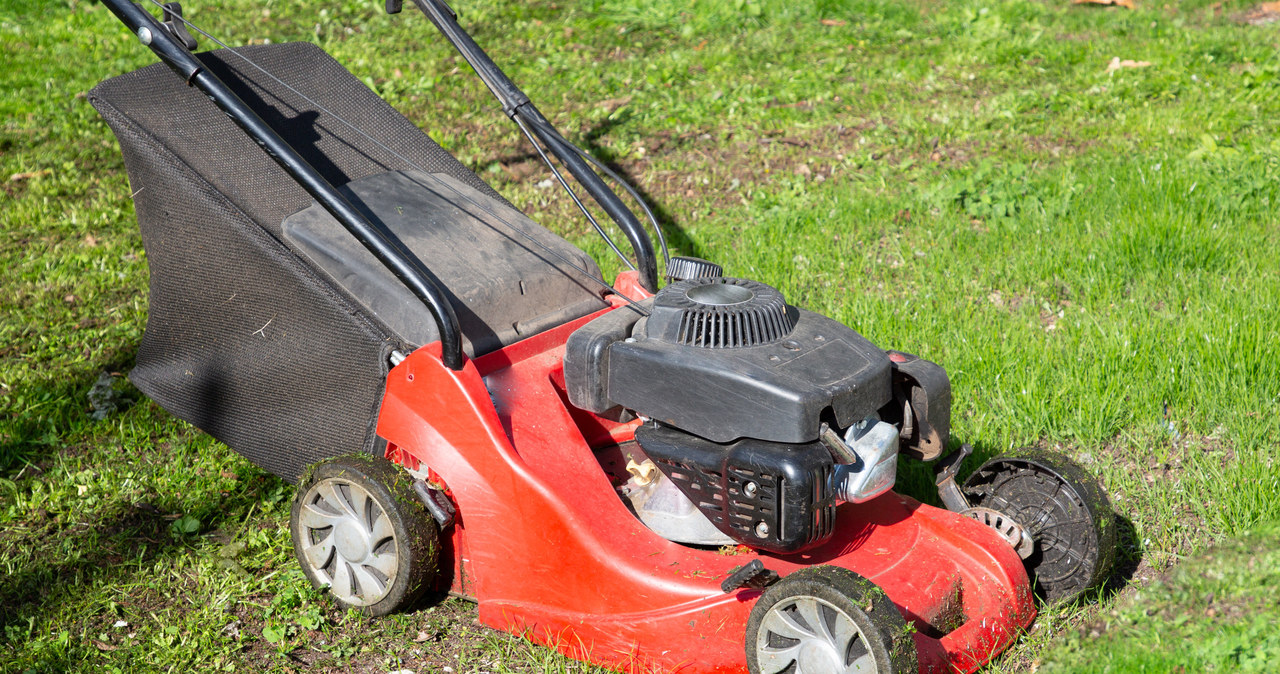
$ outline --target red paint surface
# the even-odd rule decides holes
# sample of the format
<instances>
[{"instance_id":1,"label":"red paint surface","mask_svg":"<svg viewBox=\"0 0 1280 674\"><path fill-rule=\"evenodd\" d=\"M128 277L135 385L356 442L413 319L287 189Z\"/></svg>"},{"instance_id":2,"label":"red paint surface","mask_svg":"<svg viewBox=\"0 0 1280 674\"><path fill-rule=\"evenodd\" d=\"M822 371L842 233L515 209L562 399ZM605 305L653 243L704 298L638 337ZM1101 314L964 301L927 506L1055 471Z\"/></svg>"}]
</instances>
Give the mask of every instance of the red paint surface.
<instances>
[{"instance_id":1,"label":"red paint surface","mask_svg":"<svg viewBox=\"0 0 1280 674\"><path fill-rule=\"evenodd\" d=\"M924 627L958 593L965 622L939 640L919 631L915 636L922 672L972 671L1008 646L1035 615L1028 581L1018 556L993 532L975 522L890 492L865 504L840 506L835 537L819 548L785 557L754 553L727 555L672 543L650 532L622 503L592 448L629 440L635 424L618 424L566 406L557 388L563 384L562 361L565 339L596 315L585 317L469 362L458 372L442 366L439 343L418 349L390 372L377 431L390 442L388 456L402 463L421 462L449 488L459 513L445 550L455 561L451 589L477 599L481 622L554 647L569 656L629 672L745 672L744 625L759 592L745 589L726 596L718 586L731 570L759 556L766 566L784 576L807 565L831 564L849 568L881 586L906 617ZM626 294L640 300L645 293L631 282Z\"/></svg>"}]
</instances>

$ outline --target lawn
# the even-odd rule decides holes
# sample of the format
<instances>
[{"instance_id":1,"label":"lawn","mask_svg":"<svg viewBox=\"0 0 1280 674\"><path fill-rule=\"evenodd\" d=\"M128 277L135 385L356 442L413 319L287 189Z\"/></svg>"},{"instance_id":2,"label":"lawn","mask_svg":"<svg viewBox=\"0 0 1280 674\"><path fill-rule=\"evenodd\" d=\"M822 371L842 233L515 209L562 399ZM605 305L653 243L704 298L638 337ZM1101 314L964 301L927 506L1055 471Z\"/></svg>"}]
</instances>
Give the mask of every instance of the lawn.
<instances>
[{"instance_id":1,"label":"lawn","mask_svg":"<svg viewBox=\"0 0 1280 674\"><path fill-rule=\"evenodd\" d=\"M910 351L945 365L954 385L953 441L974 443L979 458L1028 444L1062 449L1100 476L1121 519L1121 559L1114 579L1086 603L1049 608L990 671L1061 670L1267 669L1279 651L1275 525L1280 516L1280 367L1274 335L1280 312L1280 21L1251 2L1184 0L1125 9L1020 0L921 2L737 0L453 0L462 22L567 135L626 172L653 202L675 251L715 259L731 273L776 285L795 304L833 316L885 347ZM585 666L473 624L474 606L451 599L382 621L339 612L307 586L292 557L286 526L293 489L142 397L125 380L147 316L147 268L118 144L84 96L100 80L152 63L152 57L95 1L0 2L0 491L0 671L453 671L582 671ZM229 1L187 4L187 17L232 45L297 40L315 41L521 208L618 271L575 208L544 180L548 177L468 67L414 9L392 18L375 2ZM904 466L903 489L927 501L926 472Z\"/></svg>"}]
</instances>

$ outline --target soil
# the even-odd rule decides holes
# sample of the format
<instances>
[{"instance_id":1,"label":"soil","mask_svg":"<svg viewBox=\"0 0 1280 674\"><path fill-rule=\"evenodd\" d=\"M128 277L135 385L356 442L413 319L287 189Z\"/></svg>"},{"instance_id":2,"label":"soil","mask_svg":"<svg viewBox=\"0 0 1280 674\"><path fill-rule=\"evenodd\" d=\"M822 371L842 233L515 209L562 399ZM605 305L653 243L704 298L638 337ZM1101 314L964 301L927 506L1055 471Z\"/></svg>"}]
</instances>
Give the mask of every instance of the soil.
<instances>
[{"instance_id":1,"label":"soil","mask_svg":"<svg viewBox=\"0 0 1280 674\"><path fill-rule=\"evenodd\" d=\"M1240 23L1257 26L1266 25L1280 21L1280 2L1274 1L1272 2L1265 2L1258 5L1245 12L1236 15L1235 20Z\"/></svg>"},{"instance_id":2,"label":"soil","mask_svg":"<svg viewBox=\"0 0 1280 674\"><path fill-rule=\"evenodd\" d=\"M679 133L664 130L648 137L625 158L611 158L596 145L609 128L574 129L568 124L561 125L566 136L603 160L641 192L666 229L699 219L703 214L745 203L749 194L782 178L796 178L812 183L837 182L876 163L896 166L905 162L944 170L969 165L996 151L1017 148L1048 161L1088 151L1090 143L1064 137L1034 136L1006 138L995 148L975 143L941 144L937 138L916 147L876 147L867 141L867 131L894 127L893 119L870 118L806 128L772 129L702 129ZM589 234L589 225L552 179L549 172L522 136L480 121L452 123L447 133L468 138L471 146L493 149L472 161L470 166L537 221L563 234ZM831 104L804 101L786 107L824 108ZM606 109L626 103L621 99L598 103ZM407 113L421 125L426 111ZM496 163L497 172L484 171Z\"/></svg>"}]
</instances>

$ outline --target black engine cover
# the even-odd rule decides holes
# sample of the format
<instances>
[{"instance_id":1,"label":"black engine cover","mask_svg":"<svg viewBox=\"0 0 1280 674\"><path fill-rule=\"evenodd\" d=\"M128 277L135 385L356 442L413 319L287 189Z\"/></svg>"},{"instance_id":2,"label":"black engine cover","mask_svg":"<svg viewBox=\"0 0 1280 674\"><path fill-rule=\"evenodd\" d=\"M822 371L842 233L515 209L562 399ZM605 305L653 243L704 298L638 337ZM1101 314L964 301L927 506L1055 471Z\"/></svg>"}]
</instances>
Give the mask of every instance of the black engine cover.
<instances>
[{"instance_id":1,"label":"black engine cover","mask_svg":"<svg viewBox=\"0 0 1280 674\"><path fill-rule=\"evenodd\" d=\"M565 379L571 403L598 414L619 405L663 423L716 442L750 438L782 443L815 442L823 420L844 428L874 413L892 400L891 362L885 352L851 329L824 316L787 305L779 291L756 281L728 278L682 280L668 286L638 308L623 307L578 329L566 344Z\"/></svg>"},{"instance_id":2,"label":"black engine cover","mask_svg":"<svg viewBox=\"0 0 1280 674\"><path fill-rule=\"evenodd\" d=\"M637 429L635 437L645 455L662 470L718 529L733 539L751 547L779 553L797 552L827 540L833 532L836 509L829 485L833 462L827 449L818 442L791 445L748 439L728 444L715 443L650 421Z\"/></svg>"},{"instance_id":3,"label":"black engine cover","mask_svg":"<svg viewBox=\"0 0 1280 674\"><path fill-rule=\"evenodd\" d=\"M816 441L824 410L830 409L836 425L844 428L868 416L891 400L891 365L886 353L846 326L816 313L798 310L795 328L783 340L758 346L719 349L703 348L643 337L646 320L641 320L634 331L635 341L614 342L608 352L607 399L644 415L719 443L746 437L785 443Z\"/></svg>"}]
</instances>

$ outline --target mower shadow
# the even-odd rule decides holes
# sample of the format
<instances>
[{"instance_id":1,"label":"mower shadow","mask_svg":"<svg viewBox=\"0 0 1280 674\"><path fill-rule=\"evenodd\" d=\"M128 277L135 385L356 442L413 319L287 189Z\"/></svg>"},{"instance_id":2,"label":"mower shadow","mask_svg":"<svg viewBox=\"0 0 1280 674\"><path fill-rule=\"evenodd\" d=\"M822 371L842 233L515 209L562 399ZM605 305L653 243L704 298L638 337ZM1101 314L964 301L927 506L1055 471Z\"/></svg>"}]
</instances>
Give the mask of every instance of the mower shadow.
<instances>
[{"instance_id":1,"label":"mower shadow","mask_svg":"<svg viewBox=\"0 0 1280 674\"><path fill-rule=\"evenodd\" d=\"M581 136L584 149L628 182L651 209L673 254L680 254L698 257L706 257L702 247L679 225L675 217L625 168L616 162L616 156L598 144L598 140L626 121L625 114L616 119L607 119L585 131ZM531 151L497 158L498 162L504 165L511 165L529 161L540 161L539 155ZM649 224L638 206L634 205L623 189L617 188L619 194L641 221L643 226ZM613 184L610 180L602 176L606 183Z\"/></svg>"},{"instance_id":2,"label":"mower shadow","mask_svg":"<svg viewBox=\"0 0 1280 674\"><path fill-rule=\"evenodd\" d=\"M107 581L113 584L125 583L140 570L151 568L156 560L177 556L190 548L190 539L173 534L170 522L182 514L112 494L85 512L50 514L42 509L24 515L18 523L0 531L0 559L11 560L14 570L0 578L0 635L6 627L23 625L42 614L57 614L62 605L84 595L86 589ZM24 393L31 400L52 401L37 414L14 416L4 444L0 446L0 468L7 472L25 466L9 477L16 490L37 489L36 482L55 482L64 476L48 468L57 453L98 452L97 459L115 459L111 449L85 449L84 445L101 436L89 411L88 392L100 372L126 372L132 365L138 344L124 344L99 358L27 388ZM208 532L239 524L247 511L280 490L280 479L257 470L240 481L241 487L201 505L196 515ZM120 396L121 409L112 413L112 419L146 416L149 412L136 404L140 394L130 386ZM163 459L158 451L148 449L145 456L130 456L121 448L119 461Z\"/></svg>"},{"instance_id":3,"label":"mower shadow","mask_svg":"<svg viewBox=\"0 0 1280 674\"><path fill-rule=\"evenodd\" d=\"M1142 551L1136 529L1130 519L1119 513L1115 513L1116 531L1116 554L1111 575L1104 583L1101 590L1101 597L1108 599L1122 592L1131 582L1142 561Z\"/></svg>"},{"instance_id":4,"label":"mower shadow","mask_svg":"<svg viewBox=\"0 0 1280 674\"><path fill-rule=\"evenodd\" d=\"M71 373L60 372L33 386L23 386L23 397L36 403L39 413L0 409L0 477L8 476L20 466L39 466L39 457L46 456L56 447L63 446L61 438L81 433L89 426L98 423L90 417L89 394L100 372L119 373L127 372L133 365L138 344L128 344L106 353L95 361L81 364ZM130 386L116 401L120 408L114 414L122 413L133 405L139 397L136 390Z\"/></svg>"},{"instance_id":5,"label":"mower shadow","mask_svg":"<svg viewBox=\"0 0 1280 674\"><path fill-rule=\"evenodd\" d=\"M624 123L629 116L625 111L615 119L607 118L582 134L585 149L629 183L650 207L671 249L680 254L703 258L705 254L701 247L677 222L670 212L623 167L616 162L615 156L596 142L616 127ZM643 223L645 217L640 214Z\"/></svg>"},{"instance_id":6,"label":"mower shadow","mask_svg":"<svg viewBox=\"0 0 1280 674\"><path fill-rule=\"evenodd\" d=\"M158 560L176 557L191 549L192 539L174 533L170 523L179 513L167 513L148 503L131 503L123 499L107 502L87 516L77 515L74 520L48 516L32 530L24 533L7 532L0 539L0 553L13 556L21 550L29 558L13 573L7 574L0 586L0 634L5 633L5 628L24 624L42 614L56 615L63 604L83 595L86 589L107 581L113 584L125 583L141 570L145 574ZM205 506L200 513L206 532L235 527L254 504L262 502L278 489L279 479L262 472L244 486ZM60 563L50 563L49 556L68 560ZM118 600L121 605L128 606L126 600Z\"/></svg>"}]
</instances>

